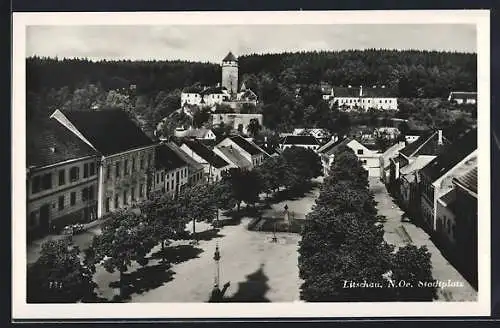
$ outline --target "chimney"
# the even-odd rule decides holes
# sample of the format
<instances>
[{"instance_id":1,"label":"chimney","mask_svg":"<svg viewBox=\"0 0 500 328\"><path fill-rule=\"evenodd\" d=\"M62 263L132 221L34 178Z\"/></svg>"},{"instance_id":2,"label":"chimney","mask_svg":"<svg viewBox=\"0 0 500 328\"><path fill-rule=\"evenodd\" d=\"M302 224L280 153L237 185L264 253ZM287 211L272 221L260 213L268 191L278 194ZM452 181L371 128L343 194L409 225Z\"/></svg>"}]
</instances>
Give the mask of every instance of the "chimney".
<instances>
[{"instance_id":1,"label":"chimney","mask_svg":"<svg viewBox=\"0 0 500 328\"><path fill-rule=\"evenodd\" d=\"M442 145L443 144L442 131L443 130L438 130L438 145Z\"/></svg>"},{"instance_id":2,"label":"chimney","mask_svg":"<svg viewBox=\"0 0 500 328\"><path fill-rule=\"evenodd\" d=\"M363 88L361 84L360 89L360 97L364 96L363 95Z\"/></svg>"}]
</instances>

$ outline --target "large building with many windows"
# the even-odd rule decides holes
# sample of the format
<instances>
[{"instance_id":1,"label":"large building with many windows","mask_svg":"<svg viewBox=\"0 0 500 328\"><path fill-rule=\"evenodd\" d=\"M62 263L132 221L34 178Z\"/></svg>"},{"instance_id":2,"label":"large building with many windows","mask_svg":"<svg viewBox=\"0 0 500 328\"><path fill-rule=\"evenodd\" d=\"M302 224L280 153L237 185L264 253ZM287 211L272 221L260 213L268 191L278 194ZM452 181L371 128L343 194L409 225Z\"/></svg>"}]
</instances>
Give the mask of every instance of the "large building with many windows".
<instances>
[{"instance_id":1,"label":"large building with many windows","mask_svg":"<svg viewBox=\"0 0 500 328\"><path fill-rule=\"evenodd\" d=\"M99 171L98 184L99 188L97 210L97 216L99 217L120 208L125 208L147 198L153 187L153 178L155 167L155 144L128 116L125 112L117 110L87 111L63 111L56 110L51 116L59 122L98 153L101 166Z\"/></svg>"},{"instance_id":2,"label":"large building with many windows","mask_svg":"<svg viewBox=\"0 0 500 328\"><path fill-rule=\"evenodd\" d=\"M27 228L28 238L41 236L70 224L88 222L97 218L97 205L98 177L100 158L95 150L52 118L27 124L27 141L26 145L27 165L26 185L27 205Z\"/></svg>"}]
</instances>

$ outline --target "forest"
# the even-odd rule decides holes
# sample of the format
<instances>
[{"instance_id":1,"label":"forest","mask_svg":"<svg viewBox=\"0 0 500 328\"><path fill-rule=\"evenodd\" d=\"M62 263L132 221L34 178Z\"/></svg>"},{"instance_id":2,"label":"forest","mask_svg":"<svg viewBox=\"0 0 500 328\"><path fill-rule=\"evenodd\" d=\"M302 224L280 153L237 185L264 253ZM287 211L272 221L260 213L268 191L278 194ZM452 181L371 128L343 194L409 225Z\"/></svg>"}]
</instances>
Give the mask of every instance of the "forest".
<instances>
[{"instance_id":1,"label":"forest","mask_svg":"<svg viewBox=\"0 0 500 328\"><path fill-rule=\"evenodd\" d=\"M412 116L418 121L426 121L427 125L440 125L429 118L429 110L420 106L425 98L443 103L451 90L476 91L476 54L442 52L378 50L351 50L331 52L306 52L239 56L239 79L258 94L260 102L260 109L264 114L264 124L267 128L278 131L289 130L295 126L306 125L336 129L340 114L331 111L321 99L321 84L326 83L337 86L356 85L384 85L395 90L400 98L405 98L409 104L403 112L388 114L394 116L401 115ZM147 131L152 130L160 120L179 108L181 90L194 84L213 85L220 82L221 70L219 64L181 61L101 61L95 62L85 59L67 59L30 57L26 59L27 71L27 107L28 117L45 117L56 108L75 110L103 108L121 108L130 112ZM474 109L452 108L464 114L462 119L471 121L474 115Z\"/></svg>"}]
</instances>

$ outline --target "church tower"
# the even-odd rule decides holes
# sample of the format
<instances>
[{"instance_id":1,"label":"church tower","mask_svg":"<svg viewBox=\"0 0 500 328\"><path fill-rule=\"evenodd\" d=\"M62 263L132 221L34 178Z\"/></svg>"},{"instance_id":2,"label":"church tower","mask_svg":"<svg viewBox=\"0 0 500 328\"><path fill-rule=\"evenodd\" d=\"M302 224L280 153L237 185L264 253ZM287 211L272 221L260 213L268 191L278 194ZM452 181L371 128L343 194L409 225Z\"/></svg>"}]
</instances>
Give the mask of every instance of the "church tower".
<instances>
[{"instance_id":1,"label":"church tower","mask_svg":"<svg viewBox=\"0 0 500 328\"><path fill-rule=\"evenodd\" d=\"M230 51L222 61L222 87L225 87L231 95L232 98L236 97L238 90L238 62L236 57Z\"/></svg>"}]
</instances>

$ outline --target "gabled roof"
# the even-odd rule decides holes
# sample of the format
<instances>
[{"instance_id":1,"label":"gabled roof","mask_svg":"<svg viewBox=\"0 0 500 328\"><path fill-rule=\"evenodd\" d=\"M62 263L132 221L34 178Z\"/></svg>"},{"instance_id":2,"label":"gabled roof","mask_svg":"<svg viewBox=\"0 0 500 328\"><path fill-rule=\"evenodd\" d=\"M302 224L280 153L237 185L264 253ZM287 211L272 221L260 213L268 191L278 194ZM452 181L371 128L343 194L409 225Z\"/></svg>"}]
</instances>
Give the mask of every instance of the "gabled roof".
<instances>
[{"instance_id":1,"label":"gabled roof","mask_svg":"<svg viewBox=\"0 0 500 328\"><path fill-rule=\"evenodd\" d=\"M423 168L421 172L431 179L431 181L435 181L458 164L471 153L477 149L477 129L472 129L452 144L447 146L440 155Z\"/></svg>"},{"instance_id":2,"label":"gabled roof","mask_svg":"<svg viewBox=\"0 0 500 328\"><path fill-rule=\"evenodd\" d=\"M400 153L406 157L409 157L417 155L420 149L422 149L427 143L434 142L437 144L439 135L439 131L433 131L421 136L415 141L411 143L401 150ZM443 144L447 144L448 142L444 136L442 136L443 142Z\"/></svg>"},{"instance_id":3,"label":"gabled roof","mask_svg":"<svg viewBox=\"0 0 500 328\"><path fill-rule=\"evenodd\" d=\"M155 165L157 169L163 169L172 170L180 168L188 164L175 152L165 144L161 144L156 147L155 152L156 150L155 159Z\"/></svg>"},{"instance_id":4,"label":"gabled roof","mask_svg":"<svg viewBox=\"0 0 500 328\"><path fill-rule=\"evenodd\" d=\"M212 94L223 94L225 90L227 93L227 88L225 87L219 86L217 87L213 87L207 88L199 92L201 96Z\"/></svg>"},{"instance_id":5,"label":"gabled roof","mask_svg":"<svg viewBox=\"0 0 500 328\"><path fill-rule=\"evenodd\" d=\"M211 165L217 168L221 168L230 165L225 160L216 154L210 149L197 140L184 140L183 144L185 144L193 151Z\"/></svg>"},{"instance_id":6,"label":"gabled roof","mask_svg":"<svg viewBox=\"0 0 500 328\"><path fill-rule=\"evenodd\" d=\"M90 156L97 156L98 154L95 150L56 120L47 118L48 119L39 120L31 122L27 122L26 131L26 167L30 166L41 167L58 163L74 159L82 158Z\"/></svg>"},{"instance_id":7,"label":"gabled roof","mask_svg":"<svg viewBox=\"0 0 500 328\"><path fill-rule=\"evenodd\" d=\"M231 51L224 57L223 61L237 61L237 59L233 54Z\"/></svg>"},{"instance_id":8,"label":"gabled roof","mask_svg":"<svg viewBox=\"0 0 500 328\"><path fill-rule=\"evenodd\" d=\"M199 163L192 158L186 153L178 146L174 143L170 142L164 145L168 147L178 155L188 166L196 171L201 170L203 169L203 165Z\"/></svg>"},{"instance_id":9,"label":"gabled roof","mask_svg":"<svg viewBox=\"0 0 500 328\"><path fill-rule=\"evenodd\" d=\"M233 135L235 136L230 136L229 138L240 147L247 152L252 155L256 155L266 153L256 145L253 143L238 135Z\"/></svg>"},{"instance_id":10,"label":"gabled roof","mask_svg":"<svg viewBox=\"0 0 500 328\"><path fill-rule=\"evenodd\" d=\"M318 140L314 137L310 135L288 135L290 136L286 136L283 142L283 144L288 145L319 145L319 144Z\"/></svg>"},{"instance_id":11,"label":"gabled roof","mask_svg":"<svg viewBox=\"0 0 500 328\"><path fill-rule=\"evenodd\" d=\"M404 175L420 170L433 160L437 156L427 155L420 155L422 156L418 156L414 159L407 165L405 166L400 169L400 175Z\"/></svg>"},{"instance_id":12,"label":"gabled roof","mask_svg":"<svg viewBox=\"0 0 500 328\"><path fill-rule=\"evenodd\" d=\"M321 147L318 150L319 153L335 153L335 152L340 146L344 146L348 144L353 139L349 138L345 138L341 139L336 140L331 140Z\"/></svg>"},{"instance_id":13,"label":"gabled roof","mask_svg":"<svg viewBox=\"0 0 500 328\"><path fill-rule=\"evenodd\" d=\"M104 155L108 155L120 153L125 151L153 145L154 143L129 117L126 112L119 110L101 110L99 111L66 111L62 112L66 117L77 129L98 151Z\"/></svg>"},{"instance_id":14,"label":"gabled roof","mask_svg":"<svg viewBox=\"0 0 500 328\"><path fill-rule=\"evenodd\" d=\"M405 147L405 144L402 142L398 142L387 149L381 156L383 157L384 161L384 166L385 164L389 165L388 161L385 161L391 157L396 156L397 156L398 152Z\"/></svg>"},{"instance_id":15,"label":"gabled roof","mask_svg":"<svg viewBox=\"0 0 500 328\"><path fill-rule=\"evenodd\" d=\"M234 148L226 146L217 146L217 149L226 156L228 160L229 160L238 167L241 168L250 168L253 164L245 158L245 157L241 155L241 153Z\"/></svg>"},{"instance_id":16,"label":"gabled roof","mask_svg":"<svg viewBox=\"0 0 500 328\"><path fill-rule=\"evenodd\" d=\"M464 187L473 192L477 194L477 166L470 170L466 173L454 179L454 182L462 187Z\"/></svg>"}]
</instances>

